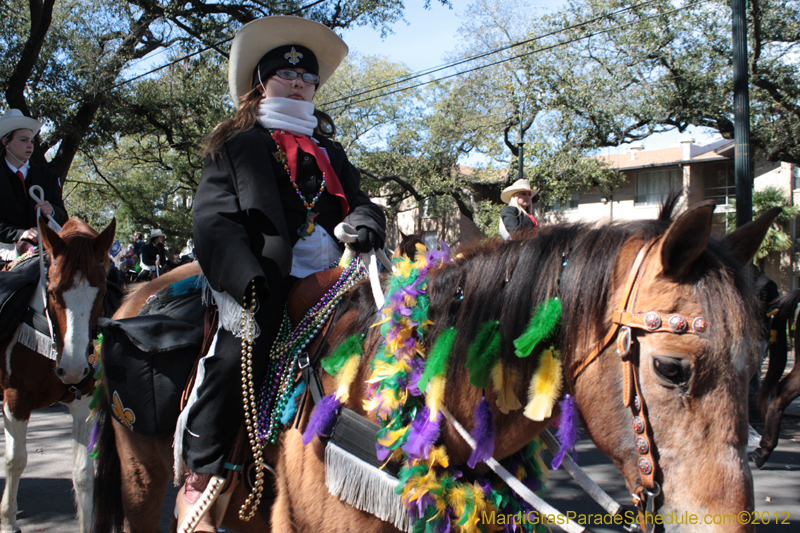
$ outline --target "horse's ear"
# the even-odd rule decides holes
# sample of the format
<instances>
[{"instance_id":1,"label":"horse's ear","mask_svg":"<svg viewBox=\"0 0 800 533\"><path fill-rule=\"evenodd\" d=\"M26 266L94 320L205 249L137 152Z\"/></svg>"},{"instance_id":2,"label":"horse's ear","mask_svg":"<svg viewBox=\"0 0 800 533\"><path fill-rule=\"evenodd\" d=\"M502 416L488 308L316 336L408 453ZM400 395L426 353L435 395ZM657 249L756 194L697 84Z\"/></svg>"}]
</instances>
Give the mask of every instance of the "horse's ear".
<instances>
[{"instance_id":1,"label":"horse's ear","mask_svg":"<svg viewBox=\"0 0 800 533\"><path fill-rule=\"evenodd\" d=\"M663 274L678 279L686 275L694 263L707 246L711 233L715 204L713 200L707 200L689 209L678 217L672 224L662 239L661 250L661 258Z\"/></svg>"},{"instance_id":2,"label":"horse's ear","mask_svg":"<svg viewBox=\"0 0 800 533\"><path fill-rule=\"evenodd\" d=\"M401 236L401 241L407 239L408 237L407 235L402 232L402 230L399 230L399 232Z\"/></svg>"},{"instance_id":3,"label":"horse's ear","mask_svg":"<svg viewBox=\"0 0 800 533\"><path fill-rule=\"evenodd\" d=\"M103 252L107 255L112 245L114 240L116 228L116 219L112 217L112 220L109 224L95 239L95 249Z\"/></svg>"},{"instance_id":4,"label":"horse's ear","mask_svg":"<svg viewBox=\"0 0 800 533\"><path fill-rule=\"evenodd\" d=\"M53 229L49 227L47 223L43 217L40 217L38 221L38 230L42 240L42 244L44 249L50 252L51 256L59 256L63 250L64 245L63 241Z\"/></svg>"},{"instance_id":5,"label":"horse's ear","mask_svg":"<svg viewBox=\"0 0 800 533\"><path fill-rule=\"evenodd\" d=\"M725 241L735 257L740 261L742 265L750 263L754 257L772 223L782 210L780 207L773 207L764 213L757 219L748 223L726 236Z\"/></svg>"}]
</instances>

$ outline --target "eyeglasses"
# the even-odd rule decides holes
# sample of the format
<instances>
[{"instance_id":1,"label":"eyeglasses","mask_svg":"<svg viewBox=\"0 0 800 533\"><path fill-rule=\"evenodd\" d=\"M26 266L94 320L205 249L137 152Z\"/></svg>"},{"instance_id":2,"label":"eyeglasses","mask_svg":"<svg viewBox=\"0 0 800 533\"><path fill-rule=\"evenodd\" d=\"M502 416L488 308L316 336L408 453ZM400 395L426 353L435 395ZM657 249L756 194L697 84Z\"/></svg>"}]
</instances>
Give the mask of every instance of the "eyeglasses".
<instances>
[{"instance_id":1,"label":"eyeglasses","mask_svg":"<svg viewBox=\"0 0 800 533\"><path fill-rule=\"evenodd\" d=\"M318 85L320 82L320 78L318 75L311 73L302 73L291 70L276 70L275 75L284 80L293 81L300 77L304 83L315 85Z\"/></svg>"}]
</instances>

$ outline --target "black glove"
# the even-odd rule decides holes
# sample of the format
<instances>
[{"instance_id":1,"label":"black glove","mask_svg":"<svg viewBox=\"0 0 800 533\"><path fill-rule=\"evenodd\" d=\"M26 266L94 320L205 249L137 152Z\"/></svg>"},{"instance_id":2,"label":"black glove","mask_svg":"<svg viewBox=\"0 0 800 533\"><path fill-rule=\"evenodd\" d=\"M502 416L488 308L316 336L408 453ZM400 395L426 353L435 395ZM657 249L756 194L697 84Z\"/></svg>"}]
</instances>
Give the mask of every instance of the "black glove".
<instances>
[{"instance_id":1,"label":"black glove","mask_svg":"<svg viewBox=\"0 0 800 533\"><path fill-rule=\"evenodd\" d=\"M374 249L380 249L383 247L384 243L378 234L373 230L365 226L359 226L357 229L357 235L356 242L349 244L357 253L364 253Z\"/></svg>"}]
</instances>

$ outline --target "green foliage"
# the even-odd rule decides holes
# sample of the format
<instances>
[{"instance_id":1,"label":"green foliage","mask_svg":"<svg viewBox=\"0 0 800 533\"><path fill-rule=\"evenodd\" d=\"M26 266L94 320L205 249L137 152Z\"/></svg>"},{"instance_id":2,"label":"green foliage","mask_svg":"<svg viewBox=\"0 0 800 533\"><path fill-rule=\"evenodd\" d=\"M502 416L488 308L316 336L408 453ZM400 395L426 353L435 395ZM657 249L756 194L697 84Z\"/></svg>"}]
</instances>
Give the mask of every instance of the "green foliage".
<instances>
[{"instance_id":1,"label":"green foliage","mask_svg":"<svg viewBox=\"0 0 800 533\"><path fill-rule=\"evenodd\" d=\"M783 208L769 229L756 255L756 259L763 259L773 252L785 251L791 249L792 244L791 237L786 231L793 220L800 216L800 206L791 205L781 189L774 187L768 187L762 190L753 192L752 200L753 210L753 219L757 218L773 207ZM728 212L725 217L730 232L736 230L735 200L731 200L734 211Z\"/></svg>"}]
</instances>

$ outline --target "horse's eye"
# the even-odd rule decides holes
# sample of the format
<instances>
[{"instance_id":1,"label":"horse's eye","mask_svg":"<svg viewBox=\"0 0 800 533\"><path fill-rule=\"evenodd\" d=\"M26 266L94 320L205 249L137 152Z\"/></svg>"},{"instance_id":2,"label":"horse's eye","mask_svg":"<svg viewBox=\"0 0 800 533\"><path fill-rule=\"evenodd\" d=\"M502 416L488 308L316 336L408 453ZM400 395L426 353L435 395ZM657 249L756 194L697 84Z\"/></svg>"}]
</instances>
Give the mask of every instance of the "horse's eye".
<instances>
[{"instance_id":1,"label":"horse's eye","mask_svg":"<svg viewBox=\"0 0 800 533\"><path fill-rule=\"evenodd\" d=\"M680 359L662 357L654 358L654 369L657 375L665 380L675 384L682 384L688 382L690 371L687 363Z\"/></svg>"}]
</instances>

